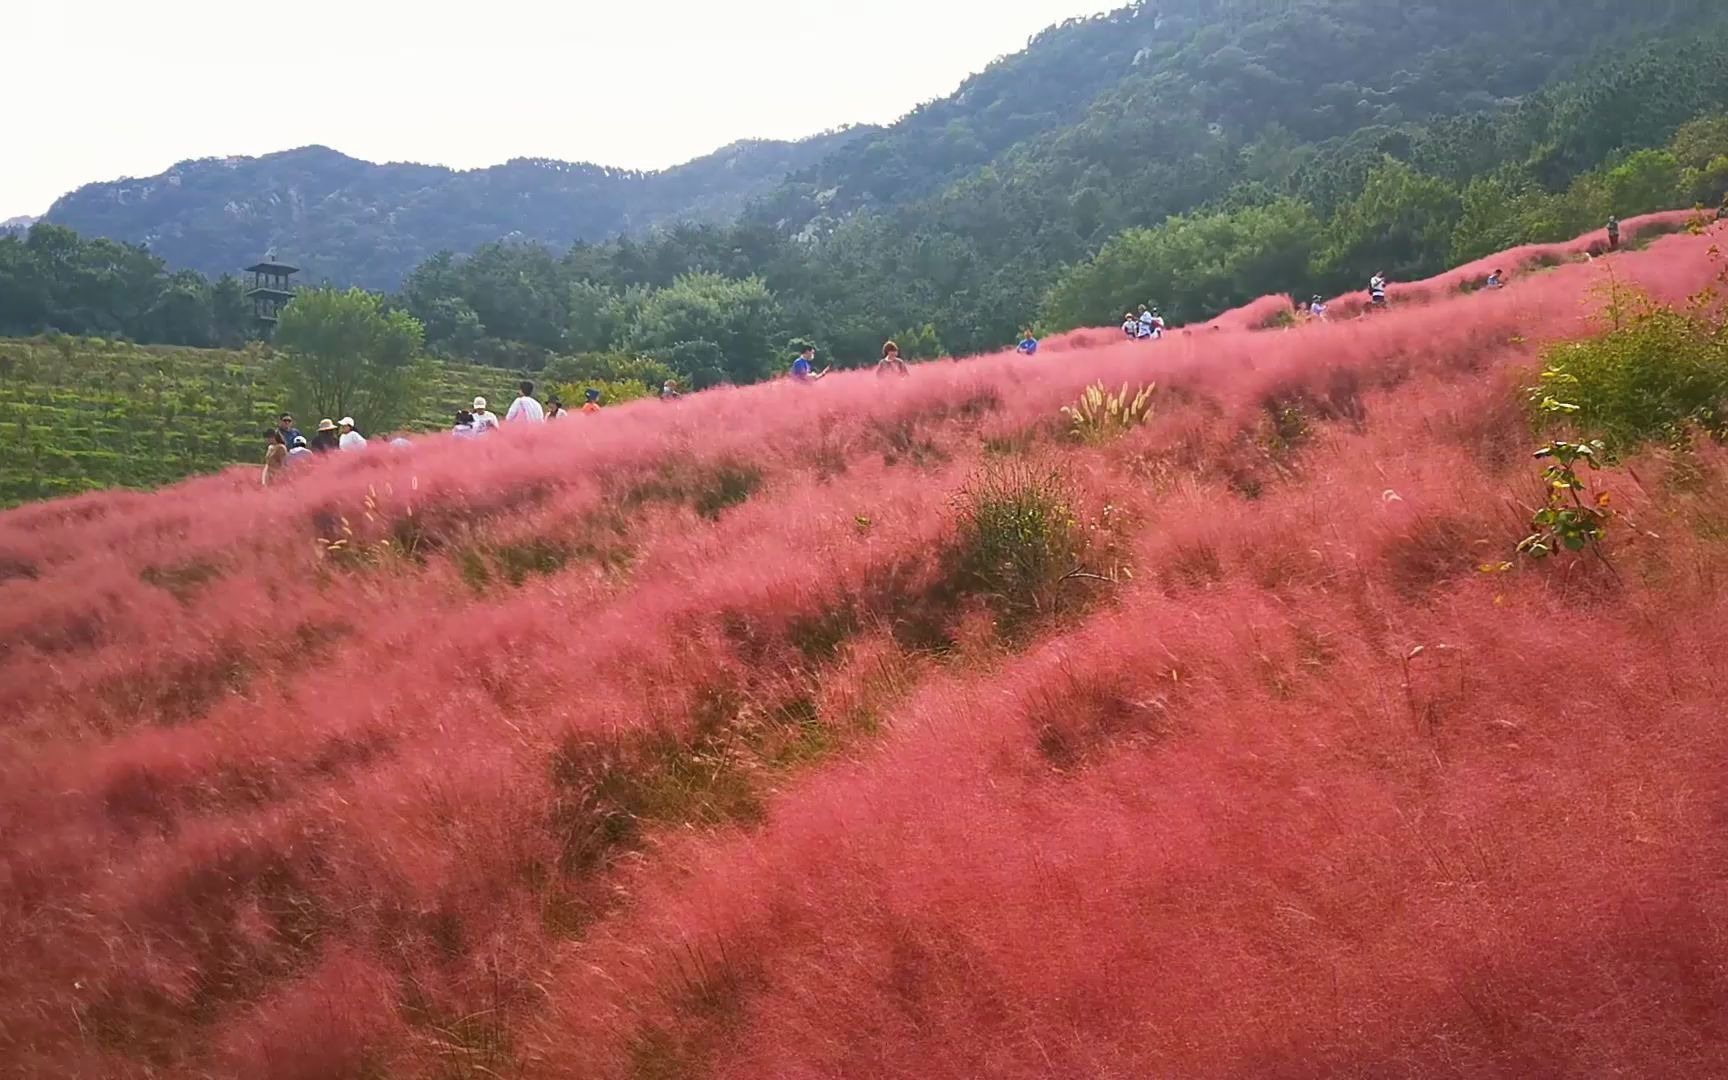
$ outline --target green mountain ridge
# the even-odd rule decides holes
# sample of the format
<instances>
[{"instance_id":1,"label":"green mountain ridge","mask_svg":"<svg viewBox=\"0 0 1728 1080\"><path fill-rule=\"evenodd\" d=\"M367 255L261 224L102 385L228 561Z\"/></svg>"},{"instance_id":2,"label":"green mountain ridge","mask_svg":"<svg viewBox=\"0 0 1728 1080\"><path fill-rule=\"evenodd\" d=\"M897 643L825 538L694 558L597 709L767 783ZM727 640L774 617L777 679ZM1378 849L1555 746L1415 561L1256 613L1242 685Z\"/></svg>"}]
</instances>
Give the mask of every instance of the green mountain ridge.
<instances>
[{"instance_id":1,"label":"green mountain ridge","mask_svg":"<svg viewBox=\"0 0 1728 1080\"><path fill-rule=\"evenodd\" d=\"M42 219L90 235L143 244L173 266L212 276L234 271L269 248L304 268L308 279L392 289L417 265L440 250L470 251L484 243L514 237L561 246L643 230L668 221L728 221L772 185L869 129L850 128L799 141L743 140L666 171L646 172L540 158L517 158L492 167L467 170L411 163L370 163L319 145L258 156L183 160L157 176L87 184L57 200Z\"/></svg>"}]
</instances>

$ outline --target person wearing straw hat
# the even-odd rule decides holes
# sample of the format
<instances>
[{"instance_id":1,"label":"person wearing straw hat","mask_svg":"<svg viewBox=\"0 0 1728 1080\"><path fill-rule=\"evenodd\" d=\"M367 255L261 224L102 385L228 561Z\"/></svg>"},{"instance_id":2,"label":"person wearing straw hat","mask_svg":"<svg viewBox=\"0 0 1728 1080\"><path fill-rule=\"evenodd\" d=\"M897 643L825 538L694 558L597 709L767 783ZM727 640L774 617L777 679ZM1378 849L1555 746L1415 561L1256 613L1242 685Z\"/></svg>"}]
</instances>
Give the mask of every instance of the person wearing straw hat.
<instances>
[{"instance_id":1,"label":"person wearing straw hat","mask_svg":"<svg viewBox=\"0 0 1728 1080\"><path fill-rule=\"evenodd\" d=\"M339 444L336 423L327 417L319 421L316 432L310 443L310 448L317 453L324 453L336 450Z\"/></svg>"},{"instance_id":2,"label":"person wearing straw hat","mask_svg":"<svg viewBox=\"0 0 1728 1080\"><path fill-rule=\"evenodd\" d=\"M355 422L352 417L344 416L338 423L340 432L339 441L339 449L343 451L355 451L363 449L367 444L367 439L355 430Z\"/></svg>"},{"instance_id":3,"label":"person wearing straw hat","mask_svg":"<svg viewBox=\"0 0 1728 1080\"><path fill-rule=\"evenodd\" d=\"M499 418L489 410L487 399L482 396L476 396L473 401L472 410L473 429L476 435L484 434L489 431L500 427Z\"/></svg>"}]
</instances>

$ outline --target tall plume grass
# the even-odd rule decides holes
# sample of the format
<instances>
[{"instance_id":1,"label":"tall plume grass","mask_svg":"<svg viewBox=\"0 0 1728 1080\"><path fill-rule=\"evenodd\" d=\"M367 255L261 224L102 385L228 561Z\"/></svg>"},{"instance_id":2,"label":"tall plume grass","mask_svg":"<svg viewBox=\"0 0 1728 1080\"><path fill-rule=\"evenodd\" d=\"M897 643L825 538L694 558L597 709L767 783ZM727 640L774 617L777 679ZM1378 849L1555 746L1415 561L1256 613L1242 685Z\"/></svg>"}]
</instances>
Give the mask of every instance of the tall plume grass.
<instances>
[{"instance_id":1,"label":"tall plume grass","mask_svg":"<svg viewBox=\"0 0 1728 1080\"><path fill-rule=\"evenodd\" d=\"M1547 345L1599 332L1604 275L1676 304L1716 277L1719 235L1677 236L1589 262L1587 237L1497 293L1461 293L1458 273L1397 289L1389 314L1268 330L1269 302L1152 344L1081 330L1039 352L920 364L906 381L838 373L815 388L773 385L638 403L470 444L436 438L330 461L265 491L247 469L145 494L101 492L0 514L0 1062L26 1077L1707 1076L1728 1072L1725 848L1728 468L1713 444L1645 449L1604 471L1619 501L1606 557L1482 572L1508 556L1540 498L1523 398ZM1157 410L1103 439L1074 440L1063 412L1091 388L1155 384Z\"/></svg>"}]
</instances>

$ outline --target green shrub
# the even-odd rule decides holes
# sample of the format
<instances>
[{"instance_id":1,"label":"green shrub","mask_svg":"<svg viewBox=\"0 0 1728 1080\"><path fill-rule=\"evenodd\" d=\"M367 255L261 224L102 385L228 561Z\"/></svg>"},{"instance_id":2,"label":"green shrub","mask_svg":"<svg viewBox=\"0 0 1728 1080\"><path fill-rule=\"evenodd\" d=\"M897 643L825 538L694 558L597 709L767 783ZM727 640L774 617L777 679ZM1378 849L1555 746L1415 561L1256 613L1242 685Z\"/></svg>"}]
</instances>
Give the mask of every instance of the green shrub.
<instances>
[{"instance_id":1,"label":"green shrub","mask_svg":"<svg viewBox=\"0 0 1728 1080\"><path fill-rule=\"evenodd\" d=\"M1614 309L1618 324L1602 337L1554 346L1547 354L1545 368L1529 396L1540 417L1566 416L1569 426L1601 438L1610 453L1623 453L1649 441L1671 442L1682 437L1688 428L1700 428L1721 439L1728 428L1728 324L1700 307L1685 311L1654 307L1640 301L1629 314ZM1557 401L1573 406L1557 414L1548 404Z\"/></svg>"},{"instance_id":2,"label":"green shrub","mask_svg":"<svg viewBox=\"0 0 1728 1080\"><path fill-rule=\"evenodd\" d=\"M958 565L961 586L986 596L1003 616L1016 619L1053 610L1062 584L1080 570L1086 542L1074 508L1075 497L1065 476L1057 471L1026 462L998 461L985 465L969 479L956 500L959 514Z\"/></svg>"}]
</instances>

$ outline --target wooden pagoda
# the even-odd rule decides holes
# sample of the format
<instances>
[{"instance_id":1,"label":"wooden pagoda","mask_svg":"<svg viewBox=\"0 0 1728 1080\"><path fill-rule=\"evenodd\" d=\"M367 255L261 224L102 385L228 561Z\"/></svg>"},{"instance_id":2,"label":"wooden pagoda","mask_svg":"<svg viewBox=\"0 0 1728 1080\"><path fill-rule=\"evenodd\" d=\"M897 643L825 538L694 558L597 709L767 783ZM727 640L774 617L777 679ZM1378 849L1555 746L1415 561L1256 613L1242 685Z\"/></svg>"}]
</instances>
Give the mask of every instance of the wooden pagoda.
<instances>
[{"instance_id":1,"label":"wooden pagoda","mask_svg":"<svg viewBox=\"0 0 1728 1080\"><path fill-rule=\"evenodd\" d=\"M262 261L245 269L245 273L251 274L251 281L245 295L252 303L255 318L266 333L276 325L281 310L294 296L294 287L291 283L292 276L298 272L299 268L276 261L272 251Z\"/></svg>"}]
</instances>

